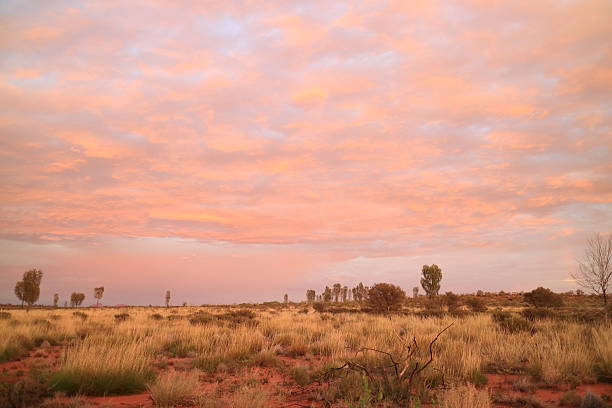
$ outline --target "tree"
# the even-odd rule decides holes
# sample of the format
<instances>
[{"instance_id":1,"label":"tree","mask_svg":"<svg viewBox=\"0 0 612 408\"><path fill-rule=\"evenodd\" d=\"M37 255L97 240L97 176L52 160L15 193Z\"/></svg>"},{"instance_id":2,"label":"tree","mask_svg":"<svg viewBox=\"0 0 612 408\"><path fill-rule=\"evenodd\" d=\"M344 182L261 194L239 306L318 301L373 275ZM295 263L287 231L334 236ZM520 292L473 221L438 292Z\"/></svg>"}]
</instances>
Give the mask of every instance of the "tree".
<instances>
[{"instance_id":1,"label":"tree","mask_svg":"<svg viewBox=\"0 0 612 408\"><path fill-rule=\"evenodd\" d=\"M433 297L437 295L439 291L440 287L440 282L442 278L442 270L435 264L430 265L432 266L423 265L422 272L423 277L421 280L421 285L429 298Z\"/></svg>"},{"instance_id":2,"label":"tree","mask_svg":"<svg viewBox=\"0 0 612 408\"><path fill-rule=\"evenodd\" d=\"M346 302L347 301L348 293L348 288L347 286L343 286L341 292L341 300L342 302Z\"/></svg>"},{"instance_id":3,"label":"tree","mask_svg":"<svg viewBox=\"0 0 612 408\"><path fill-rule=\"evenodd\" d=\"M448 311L450 312L454 312L459 308L460 304L460 297L451 291L445 293L443 301L446 306L448 307Z\"/></svg>"},{"instance_id":4,"label":"tree","mask_svg":"<svg viewBox=\"0 0 612 408\"><path fill-rule=\"evenodd\" d=\"M561 296L553 292L549 289L541 287L539 287L530 292L526 292L523 296L525 301L531 304L536 307L557 307L562 306L563 302Z\"/></svg>"},{"instance_id":5,"label":"tree","mask_svg":"<svg viewBox=\"0 0 612 408\"><path fill-rule=\"evenodd\" d=\"M388 312L392 310L396 310L400 309L405 299L405 292L399 287L395 285L387 283L377 283L368 290L367 301L368 306L375 310Z\"/></svg>"},{"instance_id":6,"label":"tree","mask_svg":"<svg viewBox=\"0 0 612 408\"><path fill-rule=\"evenodd\" d=\"M610 282L612 275L612 235L602 235L598 233L587 239L587 246L583 258L579 260L576 272L572 276L578 285L587 290L595 294L603 297L604 305L607 305L607 299L610 287Z\"/></svg>"},{"instance_id":7,"label":"tree","mask_svg":"<svg viewBox=\"0 0 612 408\"><path fill-rule=\"evenodd\" d=\"M289 300L288 295L289 294L285 294L284 297L284 302L285 304L288 303Z\"/></svg>"},{"instance_id":8,"label":"tree","mask_svg":"<svg viewBox=\"0 0 612 408\"><path fill-rule=\"evenodd\" d=\"M56 307L58 306L59 298L59 296L56 292L53 297L53 306Z\"/></svg>"},{"instance_id":9,"label":"tree","mask_svg":"<svg viewBox=\"0 0 612 408\"><path fill-rule=\"evenodd\" d=\"M96 305L98 308L99 304L99 300L103 297L104 291L104 287L96 287L98 288L94 288L94 296L96 299L97 300Z\"/></svg>"},{"instance_id":10,"label":"tree","mask_svg":"<svg viewBox=\"0 0 612 408\"><path fill-rule=\"evenodd\" d=\"M415 286L414 288L413 286L413 298L415 298L415 300L418 296L419 288Z\"/></svg>"},{"instance_id":11,"label":"tree","mask_svg":"<svg viewBox=\"0 0 612 408\"><path fill-rule=\"evenodd\" d=\"M73 292L71 295L70 299L71 305L72 307L76 307L80 306L83 302L85 298L85 295L82 293Z\"/></svg>"},{"instance_id":12,"label":"tree","mask_svg":"<svg viewBox=\"0 0 612 408\"><path fill-rule=\"evenodd\" d=\"M18 299L21 300L21 307L23 307L25 301L24 294L24 282L22 281L18 281L15 286L14 291L15 294Z\"/></svg>"},{"instance_id":13,"label":"tree","mask_svg":"<svg viewBox=\"0 0 612 408\"><path fill-rule=\"evenodd\" d=\"M337 302L339 301L339 297L341 293L342 289L342 287L340 283L336 283L333 285L333 289L332 289L334 297L334 301Z\"/></svg>"},{"instance_id":14,"label":"tree","mask_svg":"<svg viewBox=\"0 0 612 408\"><path fill-rule=\"evenodd\" d=\"M43 274L42 270L36 269L32 269L25 272L21 281L17 282L14 290L16 295L22 302L22 308L24 303L24 302L29 306L33 305L39 299L40 293L40 286Z\"/></svg>"},{"instance_id":15,"label":"tree","mask_svg":"<svg viewBox=\"0 0 612 408\"><path fill-rule=\"evenodd\" d=\"M326 302L330 302L332 299L332 291L327 285L322 296L323 301Z\"/></svg>"},{"instance_id":16,"label":"tree","mask_svg":"<svg viewBox=\"0 0 612 408\"><path fill-rule=\"evenodd\" d=\"M171 296L170 290L167 290L165 296L165 301L166 307L169 307Z\"/></svg>"},{"instance_id":17,"label":"tree","mask_svg":"<svg viewBox=\"0 0 612 408\"><path fill-rule=\"evenodd\" d=\"M311 289L308 289L306 293L307 301L310 303L314 303L316 299L316 291Z\"/></svg>"},{"instance_id":18,"label":"tree","mask_svg":"<svg viewBox=\"0 0 612 408\"><path fill-rule=\"evenodd\" d=\"M360 282L356 287L352 289L353 295L353 299L359 302L360 304L367 296L367 287L366 287Z\"/></svg>"}]
</instances>

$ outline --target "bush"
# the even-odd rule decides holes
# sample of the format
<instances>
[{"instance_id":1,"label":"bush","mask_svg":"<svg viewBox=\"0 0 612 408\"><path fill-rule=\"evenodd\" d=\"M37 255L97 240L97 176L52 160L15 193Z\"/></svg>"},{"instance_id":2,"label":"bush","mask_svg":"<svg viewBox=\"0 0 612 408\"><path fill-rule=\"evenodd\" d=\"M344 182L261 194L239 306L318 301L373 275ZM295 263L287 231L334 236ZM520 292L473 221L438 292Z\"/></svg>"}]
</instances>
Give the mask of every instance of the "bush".
<instances>
[{"instance_id":1,"label":"bush","mask_svg":"<svg viewBox=\"0 0 612 408\"><path fill-rule=\"evenodd\" d=\"M561 296L553 292L549 289L541 287L539 287L530 292L526 292L523 296L525 301L531 304L536 307L559 307L563 305L563 301Z\"/></svg>"},{"instance_id":2,"label":"bush","mask_svg":"<svg viewBox=\"0 0 612 408\"><path fill-rule=\"evenodd\" d=\"M475 297L471 297L467 299L466 303L469 309L473 312L478 313L485 312L487 311L487 307L485 303L482 299Z\"/></svg>"},{"instance_id":3,"label":"bush","mask_svg":"<svg viewBox=\"0 0 612 408\"><path fill-rule=\"evenodd\" d=\"M82 320L86 320L88 316L86 313L78 311L73 312L73 314L74 318L80 318Z\"/></svg>"},{"instance_id":4,"label":"bush","mask_svg":"<svg viewBox=\"0 0 612 408\"><path fill-rule=\"evenodd\" d=\"M324 302L315 302L313 305L313 309L318 312L321 313L326 312L327 308Z\"/></svg>"},{"instance_id":5,"label":"bush","mask_svg":"<svg viewBox=\"0 0 612 408\"><path fill-rule=\"evenodd\" d=\"M452 292L446 292L442 299L442 301L447 307L449 312L453 312L457 310L460 306L460 297Z\"/></svg>"},{"instance_id":6,"label":"bush","mask_svg":"<svg viewBox=\"0 0 612 408\"><path fill-rule=\"evenodd\" d=\"M207 325L213 323L217 320L214 315L204 312L197 312L199 313L192 314L189 318L189 322L193 325Z\"/></svg>"},{"instance_id":7,"label":"bush","mask_svg":"<svg viewBox=\"0 0 612 408\"><path fill-rule=\"evenodd\" d=\"M45 384L40 381L31 378L27 378L14 384L6 383L0 383L0 407L5 408L19 408L38 407L44 398L50 396L50 390Z\"/></svg>"},{"instance_id":8,"label":"bush","mask_svg":"<svg viewBox=\"0 0 612 408\"><path fill-rule=\"evenodd\" d=\"M169 371L159 376L155 382L148 386L152 399L155 405L163 408L167 408L184 405L191 405L195 398L199 380L197 372L189 373L181 373L174 371Z\"/></svg>"},{"instance_id":9,"label":"bush","mask_svg":"<svg viewBox=\"0 0 612 408\"><path fill-rule=\"evenodd\" d=\"M1 313L0 311L0 320L7 320L11 318L12 316L10 312L6 312L2 311Z\"/></svg>"},{"instance_id":10,"label":"bush","mask_svg":"<svg viewBox=\"0 0 612 408\"><path fill-rule=\"evenodd\" d=\"M395 285L387 283L377 283L368 290L367 304L370 308L376 311L384 311L388 312L392 310L399 310L401 307L406 297L404 291L399 287Z\"/></svg>"},{"instance_id":11,"label":"bush","mask_svg":"<svg viewBox=\"0 0 612 408\"><path fill-rule=\"evenodd\" d=\"M150 319L155 320L163 320L163 316L161 314L157 313L150 315Z\"/></svg>"},{"instance_id":12,"label":"bush","mask_svg":"<svg viewBox=\"0 0 612 408\"><path fill-rule=\"evenodd\" d=\"M494 321L497 323L501 330L509 333L530 332L535 332L535 329L533 325L529 320L519 317L507 312L497 312L492 315Z\"/></svg>"},{"instance_id":13,"label":"bush","mask_svg":"<svg viewBox=\"0 0 612 408\"><path fill-rule=\"evenodd\" d=\"M580 404L580 408L606 408L609 406L604 401L589 391L588 390L586 394L584 397L581 406Z\"/></svg>"},{"instance_id":14,"label":"bush","mask_svg":"<svg viewBox=\"0 0 612 408\"><path fill-rule=\"evenodd\" d=\"M549 309L545 308L541 308L535 307L537 308L527 308L521 311L521 316L531 321L539 320L544 319L549 319L555 317L555 314Z\"/></svg>"},{"instance_id":15,"label":"bush","mask_svg":"<svg viewBox=\"0 0 612 408\"><path fill-rule=\"evenodd\" d=\"M559 405L562 406L575 407L579 407L581 404L582 399L578 393L574 391L569 391L564 394L560 399Z\"/></svg>"},{"instance_id":16,"label":"bush","mask_svg":"<svg viewBox=\"0 0 612 408\"><path fill-rule=\"evenodd\" d=\"M114 318L117 323L125 321L129 319L130 317L131 316L127 313L119 313L121 314L116 314L115 313Z\"/></svg>"}]
</instances>

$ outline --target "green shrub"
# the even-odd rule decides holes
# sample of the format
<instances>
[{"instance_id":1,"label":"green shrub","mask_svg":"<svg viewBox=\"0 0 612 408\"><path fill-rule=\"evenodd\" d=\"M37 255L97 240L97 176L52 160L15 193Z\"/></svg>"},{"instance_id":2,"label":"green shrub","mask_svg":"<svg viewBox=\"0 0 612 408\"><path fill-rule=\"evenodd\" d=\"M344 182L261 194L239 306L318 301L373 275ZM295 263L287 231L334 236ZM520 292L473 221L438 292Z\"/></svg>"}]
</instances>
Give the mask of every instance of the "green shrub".
<instances>
[{"instance_id":1,"label":"green shrub","mask_svg":"<svg viewBox=\"0 0 612 408\"><path fill-rule=\"evenodd\" d=\"M528 320L514 315L508 312L497 312L492 315L494 321L498 324L499 328L504 331L509 333L530 332L535 332L535 328L532 323Z\"/></svg>"},{"instance_id":2,"label":"green shrub","mask_svg":"<svg viewBox=\"0 0 612 408\"><path fill-rule=\"evenodd\" d=\"M579 407L581 404L582 399L581 397L577 392L573 391L570 391L563 394L563 395L560 399L559 405L564 406L575 407Z\"/></svg>"},{"instance_id":3,"label":"green shrub","mask_svg":"<svg viewBox=\"0 0 612 408\"><path fill-rule=\"evenodd\" d=\"M163 320L163 316L160 314L156 313L149 316L152 320Z\"/></svg>"},{"instance_id":4,"label":"green shrub","mask_svg":"<svg viewBox=\"0 0 612 408\"><path fill-rule=\"evenodd\" d=\"M544 319L550 319L556 316L553 311L549 309L545 308L537 307L530 307L532 308L527 308L521 311L521 316L531 321L539 320Z\"/></svg>"},{"instance_id":5,"label":"green shrub","mask_svg":"<svg viewBox=\"0 0 612 408\"><path fill-rule=\"evenodd\" d=\"M466 300L466 303L469 309L473 312L478 313L485 312L487 311L487 307L485 303L482 299L475 297L471 297Z\"/></svg>"},{"instance_id":6,"label":"green shrub","mask_svg":"<svg viewBox=\"0 0 612 408\"><path fill-rule=\"evenodd\" d=\"M43 400L45 398L51 395L48 386L42 382L32 378L27 378L14 384L8 383L0 383L0 407L5 408L23 408L38 407Z\"/></svg>"},{"instance_id":7,"label":"green shrub","mask_svg":"<svg viewBox=\"0 0 612 408\"><path fill-rule=\"evenodd\" d=\"M563 301L561 296L553 292L549 289L541 287L539 287L530 292L526 292L523 296L525 301L531 304L536 307L559 307L563 305Z\"/></svg>"}]
</instances>

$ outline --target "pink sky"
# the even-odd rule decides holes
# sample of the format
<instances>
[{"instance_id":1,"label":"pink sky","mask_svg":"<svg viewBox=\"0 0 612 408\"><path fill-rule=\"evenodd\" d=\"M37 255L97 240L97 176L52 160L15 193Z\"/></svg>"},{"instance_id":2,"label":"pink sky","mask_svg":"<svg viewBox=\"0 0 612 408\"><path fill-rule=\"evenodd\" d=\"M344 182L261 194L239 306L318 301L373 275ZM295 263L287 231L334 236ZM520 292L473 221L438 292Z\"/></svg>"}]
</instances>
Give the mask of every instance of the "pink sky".
<instances>
[{"instance_id":1,"label":"pink sky","mask_svg":"<svg viewBox=\"0 0 612 408\"><path fill-rule=\"evenodd\" d=\"M589 233L612 231L612 4L608 0L499 2L495 1L280 1L43 1L4 0L0 10L0 302L16 302L12 288L24 271L35 266L45 271L40 301L48 304L56 291L64 301L72 291L83 291L91 301L94 286L106 286L105 303L161 304L167 288L173 292L173 302L208 303L275 300L287 292L291 299L303 300L307 288L319 289L337 281L347 285L392 281L408 291L418 283L422 264L438 263L444 271L442 291L525 290L542 285L557 290L576 289L568 277Z\"/></svg>"}]
</instances>

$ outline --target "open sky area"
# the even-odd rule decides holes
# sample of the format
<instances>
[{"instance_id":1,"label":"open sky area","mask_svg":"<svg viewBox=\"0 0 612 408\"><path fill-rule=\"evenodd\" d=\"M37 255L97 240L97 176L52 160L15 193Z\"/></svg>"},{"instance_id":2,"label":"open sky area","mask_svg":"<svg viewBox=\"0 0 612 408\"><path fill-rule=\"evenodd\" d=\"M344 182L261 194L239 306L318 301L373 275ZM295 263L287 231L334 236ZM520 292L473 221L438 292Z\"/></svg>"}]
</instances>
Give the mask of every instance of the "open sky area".
<instances>
[{"instance_id":1,"label":"open sky area","mask_svg":"<svg viewBox=\"0 0 612 408\"><path fill-rule=\"evenodd\" d=\"M24 271L35 267L44 270L40 303L51 303L53 293L60 293L61 303L74 291L86 293L85 305L93 303L93 287L105 286L104 304L163 304L165 291L172 290L172 303L224 303L289 299L304 300L306 288L321 290L325 285L392 282L410 292L419 282L422 264L437 263L443 270L442 291L529 290L541 285L560 292L578 288L569 278L589 234L612 231L612 8L610 0L520 1L473 0L455 1L218 1L157 0L109 1L1 0L0 13L0 303L17 302L12 290Z\"/></svg>"}]
</instances>

